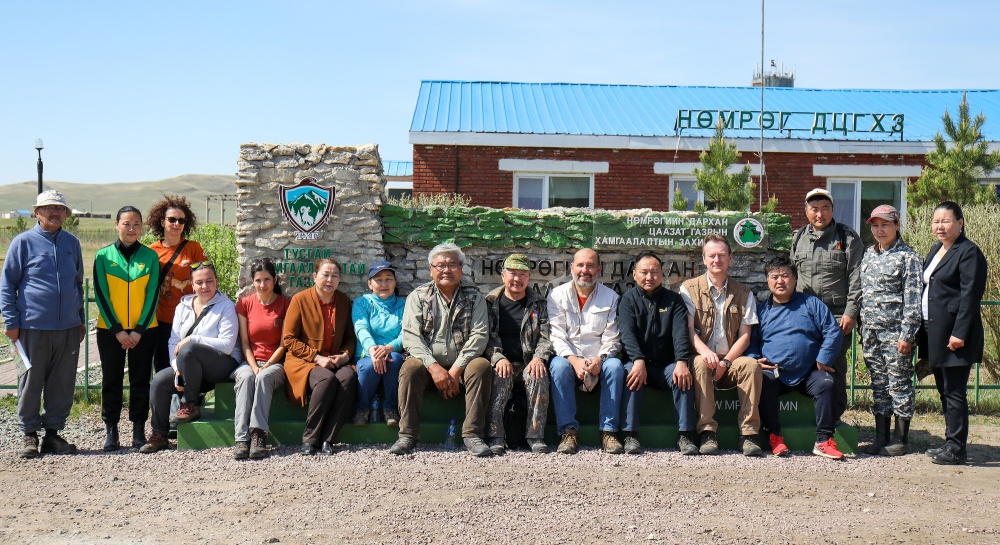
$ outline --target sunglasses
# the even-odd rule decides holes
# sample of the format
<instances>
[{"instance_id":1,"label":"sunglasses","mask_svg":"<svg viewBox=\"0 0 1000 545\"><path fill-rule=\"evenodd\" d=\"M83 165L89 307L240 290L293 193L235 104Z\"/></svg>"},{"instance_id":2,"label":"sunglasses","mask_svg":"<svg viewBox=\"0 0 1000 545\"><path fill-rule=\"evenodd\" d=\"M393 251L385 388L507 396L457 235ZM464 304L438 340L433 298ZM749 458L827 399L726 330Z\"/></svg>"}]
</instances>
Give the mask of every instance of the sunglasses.
<instances>
[{"instance_id":1,"label":"sunglasses","mask_svg":"<svg viewBox=\"0 0 1000 545\"><path fill-rule=\"evenodd\" d=\"M165 220L172 224L179 224L184 225L186 222L186 218L168 217L166 217Z\"/></svg>"},{"instance_id":2,"label":"sunglasses","mask_svg":"<svg viewBox=\"0 0 1000 545\"><path fill-rule=\"evenodd\" d=\"M196 270L200 268L210 268L214 270L214 266L212 262L208 260L203 261L190 263L190 267L192 271Z\"/></svg>"},{"instance_id":3,"label":"sunglasses","mask_svg":"<svg viewBox=\"0 0 1000 545\"><path fill-rule=\"evenodd\" d=\"M274 264L270 257L264 257L262 258L256 258L250 261L250 267L255 267L268 264Z\"/></svg>"}]
</instances>

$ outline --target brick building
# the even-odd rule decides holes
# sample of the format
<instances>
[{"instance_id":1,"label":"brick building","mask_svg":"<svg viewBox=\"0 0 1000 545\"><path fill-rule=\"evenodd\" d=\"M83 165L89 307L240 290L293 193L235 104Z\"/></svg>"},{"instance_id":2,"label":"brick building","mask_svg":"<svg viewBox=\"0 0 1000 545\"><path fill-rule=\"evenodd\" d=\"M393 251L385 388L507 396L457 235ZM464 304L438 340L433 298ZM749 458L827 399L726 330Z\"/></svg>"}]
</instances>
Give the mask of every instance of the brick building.
<instances>
[{"instance_id":1,"label":"brick building","mask_svg":"<svg viewBox=\"0 0 1000 545\"><path fill-rule=\"evenodd\" d=\"M804 222L803 198L810 188L825 187L834 195L836 219L857 228L873 207L886 201L904 210L906 186L920 174L946 109L955 117L964 91L830 90L766 88L762 117L759 87L697 87L424 81L421 86L410 131L413 148L413 191L419 193L459 192L472 197L472 204L496 207L543 208L553 206L574 206L610 209L645 208L670 211L675 189L681 190L691 206L703 197L695 191L693 171L720 118L726 126L726 138L735 140L742 155L735 169L747 164L766 201L771 194L779 199L778 211L793 216L793 226ZM970 90L967 94L973 116L981 110L987 117L986 136L997 148L996 127L1000 120L1000 90ZM759 150L763 141L765 174L761 180Z\"/></svg>"}]
</instances>

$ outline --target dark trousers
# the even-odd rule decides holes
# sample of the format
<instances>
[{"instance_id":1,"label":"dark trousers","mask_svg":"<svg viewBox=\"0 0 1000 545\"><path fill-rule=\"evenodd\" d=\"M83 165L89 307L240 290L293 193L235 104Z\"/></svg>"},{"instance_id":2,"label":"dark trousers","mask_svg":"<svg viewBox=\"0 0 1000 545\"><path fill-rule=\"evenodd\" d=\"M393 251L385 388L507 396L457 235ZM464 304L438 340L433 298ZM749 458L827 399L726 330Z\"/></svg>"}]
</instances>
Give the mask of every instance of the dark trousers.
<instances>
[{"instance_id":1,"label":"dark trousers","mask_svg":"<svg viewBox=\"0 0 1000 545\"><path fill-rule=\"evenodd\" d=\"M971 366L960 366L956 367L942 367L932 368L943 409L946 427L946 445L958 450L962 454L966 454L969 425L969 411L967 397L967 389Z\"/></svg>"},{"instance_id":2,"label":"dark trousers","mask_svg":"<svg viewBox=\"0 0 1000 545\"><path fill-rule=\"evenodd\" d=\"M155 332L155 344L153 356L153 363L154 373L158 372L170 366L169 341L172 331L172 323L159 322Z\"/></svg>"},{"instance_id":3,"label":"dark trousers","mask_svg":"<svg viewBox=\"0 0 1000 545\"><path fill-rule=\"evenodd\" d=\"M801 393L813 399L816 418L816 430L817 442L823 442L833 436L836 423L834 395L835 387L834 377L830 373L817 369L813 369L808 376L795 386L786 385L773 375L773 371L765 370L762 374L763 378L760 401L760 410L763 426L771 433L780 435L781 428L779 414L779 396L794 391Z\"/></svg>"},{"instance_id":4,"label":"dark trousers","mask_svg":"<svg viewBox=\"0 0 1000 545\"><path fill-rule=\"evenodd\" d=\"M358 386L356 370L348 365L336 369L336 371L319 366L313 367L308 376L309 402L302 442L317 445L322 441L334 442L355 404Z\"/></svg>"},{"instance_id":5,"label":"dark trousers","mask_svg":"<svg viewBox=\"0 0 1000 545\"><path fill-rule=\"evenodd\" d=\"M117 425L120 419L123 402L123 387L124 371L127 357L129 372L129 421L136 423L145 423L149 412L149 397L152 362L158 328L153 328L143 333L137 346L129 350L123 349L116 336L107 329L97 329L96 337L97 345L101 360L102 376L102 420L109 425Z\"/></svg>"},{"instance_id":6,"label":"dark trousers","mask_svg":"<svg viewBox=\"0 0 1000 545\"><path fill-rule=\"evenodd\" d=\"M231 375L238 365L237 361L229 355L203 344L188 342L180 350L177 357L178 371L184 379L184 392L178 392L175 386L175 371L170 367L159 371L154 375L150 389L151 424L152 430L165 436L169 430L169 418L171 398L174 394L181 393L185 402L196 403L200 401L200 394L212 388L214 384L232 381Z\"/></svg>"},{"instance_id":7,"label":"dark trousers","mask_svg":"<svg viewBox=\"0 0 1000 545\"><path fill-rule=\"evenodd\" d=\"M24 434L34 434L42 429L63 430L72 408L75 389L76 372L81 342L81 330L79 326L63 330L40 330L21 328L19 337L28 360L33 366L18 378L18 389L17 412L21 429Z\"/></svg>"},{"instance_id":8,"label":"dark trousers","mask_svg":"<svg viewBox=\"0 0 1000 545\"><path fill-rule=\"evenodd\" d=\"M844 336L839 353L833 363L828 365L834 369L833 377L834 383L833 401L834 421L838 421L846 410L848 405L847 384L846 376L848 371L847 358L847 354L852 345L853 336L853 332ZM835 317L839 327L841 315Z\"/></svg>"}]
</instances>

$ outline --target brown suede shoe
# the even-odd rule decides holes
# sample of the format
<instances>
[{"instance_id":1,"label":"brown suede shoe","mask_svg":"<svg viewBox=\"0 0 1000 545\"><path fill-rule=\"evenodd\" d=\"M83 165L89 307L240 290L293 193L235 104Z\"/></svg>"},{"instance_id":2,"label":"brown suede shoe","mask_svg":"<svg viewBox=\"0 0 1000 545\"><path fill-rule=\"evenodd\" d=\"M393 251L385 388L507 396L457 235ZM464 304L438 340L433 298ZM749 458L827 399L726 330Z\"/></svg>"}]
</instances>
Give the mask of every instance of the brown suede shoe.
<instances>
[{"instance_id":1,"label":"brown suede shoe","mask_svg":"<svg viewBox=\"0 0 1000 545\"><path fill-rule=\"evenodd\" d=\"M143 445L138 451L145 454L154 453L168 448L169 444L167 437L154 431L149 437L145 445Z\"/></svg>"}]
</instances>

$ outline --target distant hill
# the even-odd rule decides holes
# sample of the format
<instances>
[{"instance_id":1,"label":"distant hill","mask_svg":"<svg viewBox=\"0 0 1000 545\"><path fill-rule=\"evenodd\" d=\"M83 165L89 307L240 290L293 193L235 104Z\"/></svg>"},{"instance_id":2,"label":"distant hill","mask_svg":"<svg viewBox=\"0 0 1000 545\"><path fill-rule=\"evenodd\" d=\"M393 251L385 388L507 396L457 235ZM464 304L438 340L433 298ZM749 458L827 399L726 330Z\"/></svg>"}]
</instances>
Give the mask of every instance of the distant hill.
<instances>
[{"instance_id":1,"label":"distant hill","mask_svg":"<svg viewBox=\"0 0 1000 545\"><path fill-rule=\"evenodd\" d=\"M156 181L96 184L49 181L44 182L44 190L54 189L63 192L70 208L98 214L112 214L125 205L133 205L145 212L165 194L179 194L187 197L199 219L203 221L206 208L206 200L209 195L235 195L237 176L188 174L172 178ZM18 209L30 209L36 200L37 181L0 185L0 213ZM235 218L236 202L226 202L226 219ZM211 210L212 219L218 222L221 203L213 200Z\"/></svg>"}]
</instances>

